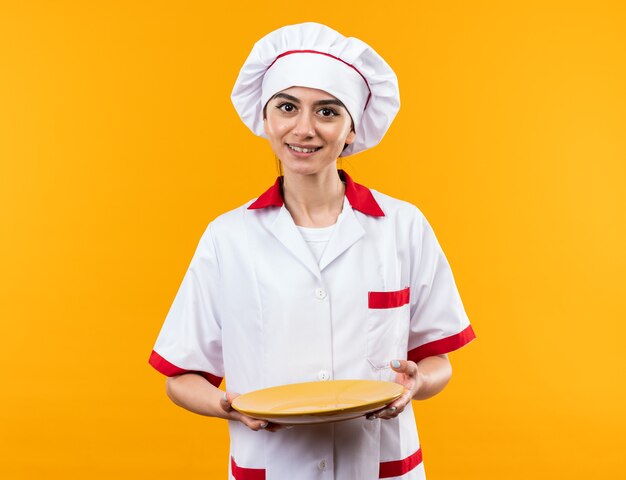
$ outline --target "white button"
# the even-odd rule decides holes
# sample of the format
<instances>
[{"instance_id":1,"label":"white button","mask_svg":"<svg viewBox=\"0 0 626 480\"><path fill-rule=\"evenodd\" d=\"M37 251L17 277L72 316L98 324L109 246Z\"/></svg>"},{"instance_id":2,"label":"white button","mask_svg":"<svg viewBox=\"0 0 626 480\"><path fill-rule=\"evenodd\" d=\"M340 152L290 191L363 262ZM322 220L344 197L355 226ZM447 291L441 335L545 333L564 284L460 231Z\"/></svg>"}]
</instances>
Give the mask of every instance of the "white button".
<instances>
[{"instance_id":1,"label":"white button","mask_svg":"<svg viewBox=\"0 0 626 480\"><path fill-rule=\"evenodd\" d=\"M318 376L319 380L324 381L329 380L330 378L330 374L329 372L325 370L321 370L320 372L319 370Z\"/></svg>"},{"instance_id":2,"label":"white button","mask_svg":"<svg viewBox=\"0 0 626 480\"><path fill-rule=\"evenodd\" d=\"M323 458L319 463L318 466L319 470L324 471L326 470L326 462Z\"/></svg>"},{"instance_id":3,"label":"white button","mask_svg":"<svg viewBox=\"0 0 626 480\"><path fill-rule=\"evenodd\" d=\"M325 298L326 298L327 294L325 290L321 288L317 288L315 291L315 295L317 299L322 300Z\"/></svg>"}]
</instances>

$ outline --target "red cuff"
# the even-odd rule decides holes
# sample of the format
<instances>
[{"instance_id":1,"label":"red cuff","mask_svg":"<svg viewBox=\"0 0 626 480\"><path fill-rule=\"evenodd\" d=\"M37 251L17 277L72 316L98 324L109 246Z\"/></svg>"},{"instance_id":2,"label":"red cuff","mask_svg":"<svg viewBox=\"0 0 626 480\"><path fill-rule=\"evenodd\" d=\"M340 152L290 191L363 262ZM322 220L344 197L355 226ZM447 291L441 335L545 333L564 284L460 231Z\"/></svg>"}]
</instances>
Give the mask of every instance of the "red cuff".
<instances>
[{"instance_id":1,"label":"red cuff","mask_svg":"<svg viewBox=\"0 0 626 480\"><path fill-rule=\"evenodd\" d=\"M266 476L265 469L254 469L241 467L237 465L233 457L231 455L231 471L233 475L236 480L265 480Z\"/></svg>"},{"instance_id":2,"label":"red cuff","mask_svg":"<svg viewBox=\"0 0 626 480\"><path fill-rule=\"evenodd\" d=\"M417 363L419 361L427 357L444 354L458 349L465 345L474 339L476 336L470 324L466 329L457 334L444 338L430 342L415 348L409 351L407 358Z\"/></svg>"},{"instance_id":3,"label":"red cuff","mask_svg":"<svg viewBox=\"0 0 626 480\"><path fill-rule=\"evenodd\" d=\"M380 463L379 472L379 479L388 478L401 476L409 472L422 462L422 452L420 447L416 452L402 460L382 462Z\"/></svg>"},{"instance_id":4,"label":"red cuff","mask_svg":"<svg viewBox=\"0 0 626 480\"><path fill-rule=\"evenodd\" d=\"M189 373L195 373L202 376L213 385L218 388L221 383L223 378L211 374L207 372L182 369L172 364L162 357L155 351L153 350L149 359L149 364L161 373L169 377Z\"/></svg>"}]
</instances>

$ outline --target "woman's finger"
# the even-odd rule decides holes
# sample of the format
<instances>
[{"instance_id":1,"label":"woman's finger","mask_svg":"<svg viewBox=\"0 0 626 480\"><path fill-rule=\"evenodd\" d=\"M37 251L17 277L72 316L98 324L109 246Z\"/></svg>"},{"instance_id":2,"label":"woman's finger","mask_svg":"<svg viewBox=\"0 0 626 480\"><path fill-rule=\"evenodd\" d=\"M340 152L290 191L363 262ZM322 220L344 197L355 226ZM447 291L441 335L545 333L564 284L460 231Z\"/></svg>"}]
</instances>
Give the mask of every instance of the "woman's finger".
<instances>
[{"instance_id":1,"label":"woman's finger","mask_svg":"<svg viewBox=\"0 0 626 480\"><path fill-rule=\"evenodd\" d=\"M384 420L394 418L398 416L404 409L403 407L398 407L389 405L383 409L367 414L366 417L367 420L374 420L379 418Z\"/></svg>"},{"instance_id":2,"label":"woman's finger","mask_svg":"<svg viewBox=\"0 0 626 480\"><path fill-rule=\"evenodd\" d=\"M390 363L392 369L398 373L402 373L411 377L416 377L418 368L415 362L404 360L392 360Z\"/></svg>"},{"instance_id":3,"label":"woman's finger","mask_svg":"<svg viewBox=\"0 0 626 480\"><path fill-rule=\"evenodd\" d=\"M410 404L411 400L410 392L406 389L403 394L397 399L391 403L387 405L384 409L379 412L377 416L383 419L388 419L397 417L406 407L406 406Z\"/></svg>"},{"instance_id":4,"label":"woman's finger","mask_svg":"<svg viewBox=\"0 0 626 480\"><path fill-rule=\"evenodd\" d=\"M239 421L254 431L264 430L275 431L285 428L282 425L274 424L265 420L253 418L236 411L232 406L232 402L239 394L225 392L220 399L220 405L223 410L230 414L230 418L234 420Z\"/></svg>"},{"instance_id":5,"label":"woman's finger","mask_svg":"<svg viewBox=\"0 0 626 480\"><path fill-rule=\"evenodd\" d=\"M249 428L256 431L267 429L270 424L265 420L254 419L250 417L243 415L242 422Z\"/></svg>"},{"instance_id":6,"label":"woman's finger","mask_svg":"<svg viewBox=\"0 0 626 480\"><path fill-rule=\"evenodd\" d=\"M234 420L239 421L252 430L257 431L265 429L271 424L268 421L260 419L256 419L240 413L235 410L233 410L231 414L231 419Z\"/></svg>"},{"instance_id":7,"label":"woman's finger","mask_svg":"<svg viewBox=\"0 0 626 480\"><path fill-rule=\"evenodd\" d=\"M383 408L370 413L366 415L366 420L373 420L378 418L385 419L393 418L399 414L404 409L404 405L400 404L397 400L387 405Z\"/></svg>"},{"instance_id":8,"label":"woman's finger","mask_svg":"<svg viewBox=\"0 0 626 480\"><path fill-rule=\"evenodd\" d=\"M388 407L381 411L380 412L377 416L381 419L387 419L394 418L399 412L398 413L398 408L393 406L388 406Z\"/></svg>"}]
</instances>

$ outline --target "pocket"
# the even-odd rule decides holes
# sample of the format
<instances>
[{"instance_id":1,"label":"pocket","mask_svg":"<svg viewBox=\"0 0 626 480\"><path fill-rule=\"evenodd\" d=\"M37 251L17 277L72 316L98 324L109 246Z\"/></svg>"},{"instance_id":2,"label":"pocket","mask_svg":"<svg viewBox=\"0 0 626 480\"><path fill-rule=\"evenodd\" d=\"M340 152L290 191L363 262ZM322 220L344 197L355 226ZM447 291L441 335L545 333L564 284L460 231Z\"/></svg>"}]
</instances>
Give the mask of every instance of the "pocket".
<instances>
[{"instance_id":1,"label":"pocket","mask_svg":"<svg viewBox=\"0 0 626 480\"><path fill-rule=\"evenodd\" d=\"M410 289L408 287L401 290L395 291L370 291L368 294L368 308L373 309L387 309L400 307L409 303L410 295Z\"/></svg>"},{"instance_id":2,"label":"pocket","mask_svg":"<svg viewBox=\"0 0 626 480\"><path fill-rule=\"evenodd\" d=\"M406 354L406 344L408 337L410 289L407 287L401 290L389 291L368 291L368 330L367 334L368 340L367 353L369 362L375 370L379 370L379 376L383 375L382 370L389 369L389 362L396 358L403 358ZM402 347L404 342L404 350Z\"/></svg>"}]
</instances>

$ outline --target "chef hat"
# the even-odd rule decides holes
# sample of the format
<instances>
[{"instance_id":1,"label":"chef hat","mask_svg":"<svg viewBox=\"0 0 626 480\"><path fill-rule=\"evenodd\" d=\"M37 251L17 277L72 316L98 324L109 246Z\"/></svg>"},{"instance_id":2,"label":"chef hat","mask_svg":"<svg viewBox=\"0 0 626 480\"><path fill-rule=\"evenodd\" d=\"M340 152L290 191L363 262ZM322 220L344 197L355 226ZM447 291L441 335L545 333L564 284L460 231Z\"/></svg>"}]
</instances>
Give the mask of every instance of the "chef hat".
<instances>
[{"instance_id":1,"label":"chef hat","mask_svg":"<svg viewBox=\"0 0 626 480\"><path fill-rule=\"evenodd\" d=\"M316 23L305 23L281 27L257 41L240 72L232 92L231 99L242 121L257 135L266 137L263 126L263 109L269 99L278 92L294 86L313 88L325 91L342 101L350 114L354 123L356 138L340 155L345 156L365 150L378 144L388 129L399 108L399 94L397 78L390 66L368 45L356 38L347 38L329 27Z\"/></svg>"}]
</instances>

